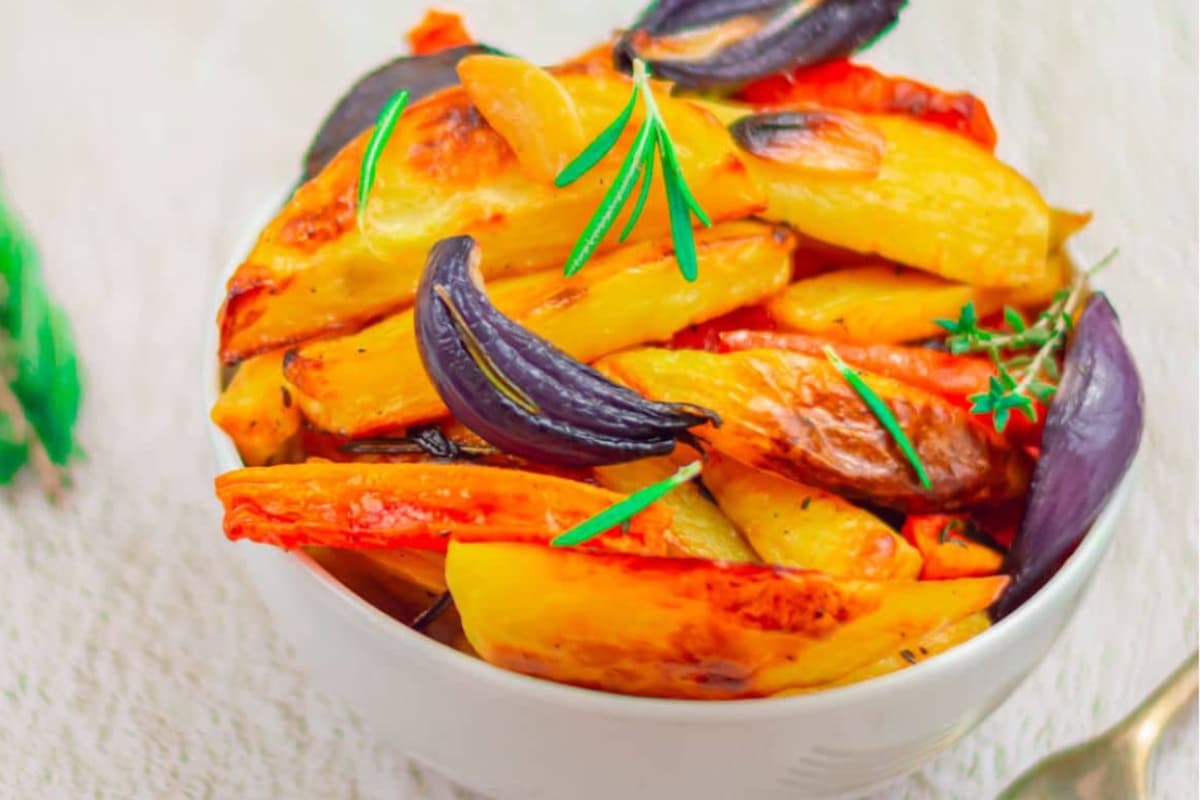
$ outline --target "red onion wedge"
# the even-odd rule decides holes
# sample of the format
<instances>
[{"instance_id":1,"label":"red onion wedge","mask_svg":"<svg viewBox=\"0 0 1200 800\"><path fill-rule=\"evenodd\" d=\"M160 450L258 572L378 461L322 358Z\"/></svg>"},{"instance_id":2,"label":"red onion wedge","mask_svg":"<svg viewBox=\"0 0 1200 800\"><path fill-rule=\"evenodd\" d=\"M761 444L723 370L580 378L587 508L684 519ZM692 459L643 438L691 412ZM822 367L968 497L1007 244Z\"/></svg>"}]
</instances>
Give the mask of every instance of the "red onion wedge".
<instances>
[{"instance_id":1,"label":"red onion wedge","mask_svg":"<svg viewBox=\"0 0 1200 800\"><path fill-rule=\"evenodd\" d=\"M1104 294L1093 294L1074 329L1059 387L1048 413L1042 441L1042 454L1034 472L1023 521L1008 557L1013 581L992 610L994 620L1006 616L1041 588L1076 547L1114 491L1136 453L1143 429L1143 393L1136 367L1121 334L1119 320Z\"/></svg>"},{"instance_id":2,"label":"red onion wedge","mask_svg":"<svg viewBox=\"0 0 1200 800\"><path fill-rule=\"evenodd\" d=\"M422 361L434 387L456 418L481 437L507 453L547 464L584 467L624 462L671 452L677 441L694 442L689 428L720 420L714 412L693 405L650 401L589 368L499 312L484 293L478 269L479 249L471 236L459 236L442 240L431 250L415 302L416 332Z\"/></svg>"}]
</instances>

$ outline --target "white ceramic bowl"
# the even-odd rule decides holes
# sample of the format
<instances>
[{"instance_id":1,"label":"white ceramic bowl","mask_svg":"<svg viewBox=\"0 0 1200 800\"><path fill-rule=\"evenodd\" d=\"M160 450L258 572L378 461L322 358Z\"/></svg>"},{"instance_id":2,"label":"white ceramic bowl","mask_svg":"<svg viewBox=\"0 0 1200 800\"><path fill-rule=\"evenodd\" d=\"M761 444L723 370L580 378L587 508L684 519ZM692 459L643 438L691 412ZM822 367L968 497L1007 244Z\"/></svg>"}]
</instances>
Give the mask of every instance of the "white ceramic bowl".
<instances>
[{"instance_id":1,"label":"white ceramic bowl","mask_svg":"<svg viewBox=\"0 0 1200 800\"><path fill-rule=\"evenodd\" d=\"M728 702L681 701L628 697L572 687L508 672L442 645L404 626L358 597L303 554L245 542L229 545L249 572L278 626L323 684L398 748L458 783L498 800L668 800L754 800L840 797L869 791L920 767L966 733L999 706L1044 657L1070 617L1110 543L1132 481L1128 474L1078 549L1040 592L994 627L966 643L916 666L859 684L811 695ZM242 466L234 444L214 425L210 430L220 472ZM203 367L206 404L210 407L220 389L214 330Z\"/></svg>"}]
</instances>

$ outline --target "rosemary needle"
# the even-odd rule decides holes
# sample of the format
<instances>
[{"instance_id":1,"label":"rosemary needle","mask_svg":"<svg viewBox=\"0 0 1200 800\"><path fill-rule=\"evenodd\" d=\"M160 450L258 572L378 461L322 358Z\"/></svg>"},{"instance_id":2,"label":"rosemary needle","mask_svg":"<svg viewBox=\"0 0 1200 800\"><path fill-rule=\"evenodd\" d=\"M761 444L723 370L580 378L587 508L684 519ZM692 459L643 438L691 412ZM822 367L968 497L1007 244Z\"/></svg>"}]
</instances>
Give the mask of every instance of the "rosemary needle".
<instances>
[{"instance_id":1,"label":"rosemary needle","mask_svg":"<svg viewBox=\"0 0 1200 800\"><path fill-rule=\"evenodd\" d=\"M553 539L550 545L558 547L578 545L622 524L677 487L689 481L700 473L701 464L698 460L683 467L668 478L639 490Z\"/></svg>"},{"instance_id":2,"label":"rosemary needle","mask_svg":"<svg viewBox=\"0 0 1200 800\"><path fill-rule=\"evenodd\" d=\"M380 111L372 133L365 150L361 164L357 192L356 220L359 228L363 227L369 195L374 183L378 161L409 99L408 89L402 89L390 98Z\"/></svg>"},{"instance_id":3,"label":"rosemary needle","mask_svg":"<svg viewBox=\"0 0 1200 800\"><path fill-rule=\"evenodd\" d=\"M832 347L826 345L823 350L827 358L839 371L850 386L856 391L892 438L915 471L922 487L926 489L931 489L931 482L924 466L911 441L888 406L868 384L836 354Z\"/></svg>"}]
</instances>

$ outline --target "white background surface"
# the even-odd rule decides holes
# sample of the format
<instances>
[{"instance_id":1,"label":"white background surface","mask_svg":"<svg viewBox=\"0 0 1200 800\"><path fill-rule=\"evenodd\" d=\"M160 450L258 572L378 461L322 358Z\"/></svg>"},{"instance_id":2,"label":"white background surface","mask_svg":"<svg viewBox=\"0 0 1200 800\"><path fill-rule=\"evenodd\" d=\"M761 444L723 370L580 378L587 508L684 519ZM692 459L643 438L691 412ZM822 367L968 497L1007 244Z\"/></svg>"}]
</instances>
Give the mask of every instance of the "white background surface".
<instances>
[{"instance_id":1,"label":"white background surface","mask_svg":"<svg viewBox=\"0 0 1200 800\"><path fill-rule=\"evenodd\" d=\"M80 435L89 454L68 508L48 510L27 484L0 517L0 798L411 798L441 796L443 788L414 776L402 758L318 691L279 637L220 536L196 367L214 282L249 214L294 178L302 149L329 103L356 74L394 54L421 6L408 0L341 2L310 0L126 0L119 2L0 0L0 170L42 246L50 282L75 321L90 384ZM1098 212L1085 243L1093 255L1119 244L1122 258L1098 281L1115 299L1147 384L1149 416L1138 487L1113 550L1075 620L1042 668L981 728L886 797L984 799L1040 755L1096 732L1119 718L1195 647L1197 635L1197 326L1196 8L1190 0L1132 3L1116 0L916 0L899 28L867 57L875 64L951 87L971 88L988 100L1000 129L1000 154L1028 172L1053 202ZM476 33L504 49L546 61L566 55L633 17L638 1L530 3L519 0L460 0ZM1196 798L1196 718L1194 710L1166 739L1155 772L1155 798Z\"/></svg>"}]
</instances>

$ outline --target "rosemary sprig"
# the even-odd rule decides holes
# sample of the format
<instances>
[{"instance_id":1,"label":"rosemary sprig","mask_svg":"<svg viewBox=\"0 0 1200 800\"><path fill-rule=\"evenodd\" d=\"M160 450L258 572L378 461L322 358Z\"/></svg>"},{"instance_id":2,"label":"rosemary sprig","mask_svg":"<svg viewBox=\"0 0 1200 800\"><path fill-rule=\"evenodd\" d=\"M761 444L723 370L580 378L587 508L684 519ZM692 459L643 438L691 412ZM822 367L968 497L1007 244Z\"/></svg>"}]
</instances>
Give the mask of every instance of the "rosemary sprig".
<instances>
[{"instance_id":1,"label":"rosemary sprig","mask_svg":"<svg viewBox=\"0 0 1200 800\"><path fill-rule=\"evenodd\" d=\"M987 391L971 396L971 412L975 414L992 414L994 428L1000 433L1005 429L1014 410L1019 412L1032 422L1037 422L1036 400L1044 404L1051 402L1056 391L1059 374L1056 356L1063 346L1072 327L1074 315L1083 299L1088 279L1113 261L1118 252L1114 249L1088 270L1078 273L1069 286L1056 293L1051 303L1032 324L1028 324L1020 313L1011 307L1005 307L1003 314L1007 331L982 329L973 303L967 303L961 310L957 320L937 319L936 323L949 332L946 342L951 353L962 354L982 352L988 354L996 369L996 375L990 379Z\"/></svg>"},{"instance_id":2,"label":"rosemary sprig","mask_svg":"<svg viewBox=\"0 0 1200 800\"><path fill-rule=\"evenodd\" d=\"M826 357L839 371L850 386L857 392L897 445L914 470L922 487L926 489L931 489L931 482L927 472L915 448L889 407L861 377L841 359L828 344L824 349Z\"/></svg>"},{"instance_id":3,"label":"rosemary sprig","mask_svg":"<svg viewBox=\"0 0 1200 800\"><path fill-rule=\"evenodd\" d=\"M666 193L676 260L684 277L692 282L698 273L696 250L691 221L693 214L706 228L712 223L686 184L674 145L651 90L649 68L640 60L635 58L633 66L634 89L629 101L618 116L574 159L557 176L555 183L560 188L571 184L596 166L615 146L632 117L637 101L641 99L644 109L644 118L626 155L595 213L582 232L564 266L564 274L569 276L578 272L592 255L611 228L632 195L634 187L641 178L641 188L619 238L623 242L628 238L643 210L653 177L655 157L659 158Z\"/></svg>"},{"instance_id":4,"label":"rosemary sprig","mask_svg":"<svg viewBox=\"0 0 1200 800\"><path fill-rule=\"evenodd\" d=\"M380 111L360 165L360 171L357 189L356 220L359 230L363 228L369 195L374 183L379 159L409 99L409 90L401 89L386 102Z\"/></svg>"},{"instance_id":5,"label":"rosemary sprig","mask_svg":"<svg viewBox=\"0 0 1200 800\"><path fill-rule=\"evenodd\" d=\"M681 468L668 478L639 490L553 539L550 544L557 547L572 546L585 542L615 527L622 526L635 515L677 487L689 481L699 474L701 469L701 462L695 461Z\"/></svg>"}]
</instances>

